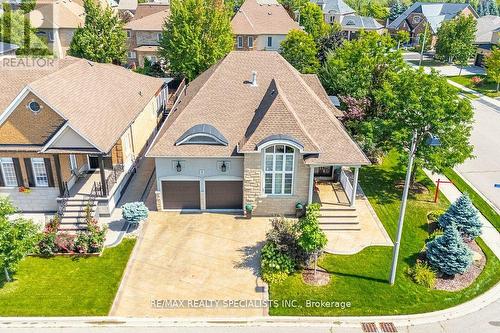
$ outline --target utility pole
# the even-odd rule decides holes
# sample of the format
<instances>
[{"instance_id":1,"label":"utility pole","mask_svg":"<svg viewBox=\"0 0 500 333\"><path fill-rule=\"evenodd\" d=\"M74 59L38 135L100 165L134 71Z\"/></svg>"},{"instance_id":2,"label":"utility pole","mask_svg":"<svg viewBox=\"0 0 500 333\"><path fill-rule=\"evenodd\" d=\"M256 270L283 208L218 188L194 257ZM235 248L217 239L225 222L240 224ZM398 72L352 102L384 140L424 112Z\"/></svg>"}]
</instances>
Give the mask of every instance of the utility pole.
<instances>
[{"instance_id":1,"label":"utility pole","mask_svg":"<svg viewBox=\"0 0 500 333\"><path fill-rule=\"evenodd\" d=\"M425 26L423 38L421 50L420 54L419 67L421 67L422 62L423 58L423 54L425 47L426 40L427 36L427 31L428 25L426 24Z\"/></svg>"}]
</instances>

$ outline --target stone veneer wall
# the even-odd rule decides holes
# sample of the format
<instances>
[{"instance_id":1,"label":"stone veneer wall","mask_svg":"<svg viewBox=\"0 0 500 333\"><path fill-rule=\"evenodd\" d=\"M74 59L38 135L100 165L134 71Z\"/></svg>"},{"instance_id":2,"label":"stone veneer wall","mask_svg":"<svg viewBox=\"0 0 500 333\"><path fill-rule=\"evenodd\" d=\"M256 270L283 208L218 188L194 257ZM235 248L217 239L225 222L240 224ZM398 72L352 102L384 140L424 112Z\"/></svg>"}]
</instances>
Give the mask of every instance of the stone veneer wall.
<instances>
[{"instance_id":1,"label":"stone veneer wall","mask_svg":"<svg viewBox=\"0 0 500 333\"><path fill-rule=\"evenodd\" d=\"M299 202L306 204L308 199L309 185L309 167L303 161L302 155L296 154L295 162L294 185L293 195L274 196L262 195L262 188L263 175L262 164L262 154L253 153L251 154L245 154L244 161L244 188L243 195L244 205L251 203L254 207L253 215L258 216L290 215L295 213L295 204Z\"/></svg>"}]
</instances>

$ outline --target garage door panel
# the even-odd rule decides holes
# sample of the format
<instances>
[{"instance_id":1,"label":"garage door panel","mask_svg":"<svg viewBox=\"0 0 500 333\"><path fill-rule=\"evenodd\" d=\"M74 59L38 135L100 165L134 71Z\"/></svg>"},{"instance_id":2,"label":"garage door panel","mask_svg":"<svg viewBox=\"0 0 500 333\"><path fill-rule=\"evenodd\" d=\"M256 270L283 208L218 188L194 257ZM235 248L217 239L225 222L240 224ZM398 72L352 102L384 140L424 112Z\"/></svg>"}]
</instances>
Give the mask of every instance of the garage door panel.
<instances>
[{"instance_id":1,"label":"garage door panel","mask_svg":"<svg viewBox=\"0 0 500 333\"><path fill-rule=\"evenodd\" d=\"M200 186L199 181L162 181L162 185L163 205L164 209L200 209Z\"/></svg>"},{"instance_id":2,"label":"garage door panel","mask_svg":"<svg viewBox=\"0 0 500 333\"><path fill-rule=\"evenodd\" d=\"M243 185L242 181L205 181L206 205L206 209L242 209L243 201Z\"/></svg>"}]
</instances>

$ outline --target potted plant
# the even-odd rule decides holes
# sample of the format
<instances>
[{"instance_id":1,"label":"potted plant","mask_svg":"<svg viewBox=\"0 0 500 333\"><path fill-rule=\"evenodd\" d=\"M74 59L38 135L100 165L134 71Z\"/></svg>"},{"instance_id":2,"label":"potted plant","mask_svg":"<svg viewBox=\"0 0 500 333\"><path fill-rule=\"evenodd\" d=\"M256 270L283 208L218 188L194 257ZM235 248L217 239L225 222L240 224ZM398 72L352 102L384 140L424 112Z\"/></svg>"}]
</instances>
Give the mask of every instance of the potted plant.
<instances>
[{"instance_id":1,"label":"potted plant","mask_svg":"<svg viewBox=\"0 0 500 333\"><path fill-rule=\"evenodd\" d=\"M25 193L27 194L31 192L31 189L29 187L21 186L19 188L19 192L21 193Z\"/></svg>"},{"instance_id":2,"label":"potted plant","mask_svg":"<svg viewBox=\"0 0 500 333\"><path fill-rule=\"evenodd\" d=\"M301 202L297 202L295 206L296 212L296 217L298 218L302 217L304 208L303 204Z\"/></svg>"},{"instance_id":3,"label":"potted plant","mask_svg":"<svg viewBox=\"0 0 500 333\"><path fill-rule=\"evenodd\" d=\"M246 204L245 207L245 211L246 215L245 213L247 219L251 219L252 215L252 212L254 208L252 204Z\"/></svg>"}]
</instances>

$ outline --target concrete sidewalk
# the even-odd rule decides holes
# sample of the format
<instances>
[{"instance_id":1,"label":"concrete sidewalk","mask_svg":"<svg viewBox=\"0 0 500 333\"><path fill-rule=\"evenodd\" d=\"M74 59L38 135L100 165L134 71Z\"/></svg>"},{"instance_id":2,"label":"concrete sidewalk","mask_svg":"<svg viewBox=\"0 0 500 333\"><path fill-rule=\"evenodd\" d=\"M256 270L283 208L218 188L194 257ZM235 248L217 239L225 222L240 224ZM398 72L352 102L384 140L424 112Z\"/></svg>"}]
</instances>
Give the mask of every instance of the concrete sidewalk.
<instances>
[{"instance_id":1,"label":"concrete sidewalk","mask_svg":"<svg viewBox=\"0 0 500 333\"><path fill-rule=\"evenodd\" d=\"M497 112L500 112L500 101L497 100L493 98L487 96L467 87L448 79L448 83L453 86L465 92L473 95L479 98L475 101L477 101L493 109Z\"/></svg>"},{"instance_id":2,"label":"concrete sidewalk","mask_svg":"<svg viewBox=\"0 0 500 333\"><path fill-rule=\"evenodd\" d=\"M483 224L482 233L481 237L486 244L493 252L500 259L500 234L490 222L480 213L479 214L481 220ZM451 203L457 200L462 194L453 184L449 183L440 185L440 190ZM447 177L441 174L432 173L432 172L428 170L424 170L428 177L436 184L438 179L449 181Z\"/></svg>"}]
</instances>

